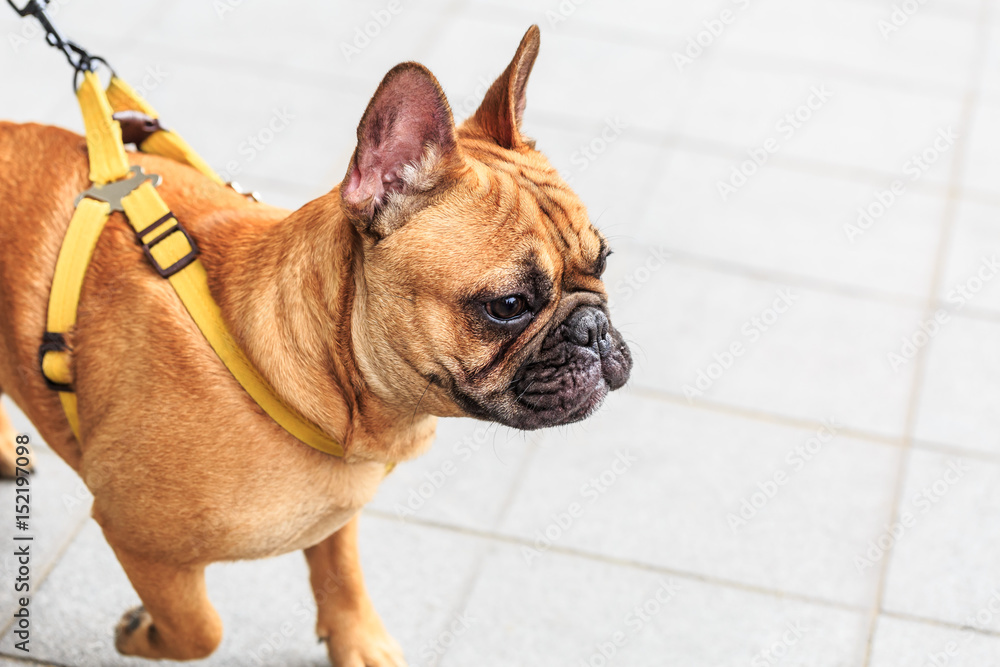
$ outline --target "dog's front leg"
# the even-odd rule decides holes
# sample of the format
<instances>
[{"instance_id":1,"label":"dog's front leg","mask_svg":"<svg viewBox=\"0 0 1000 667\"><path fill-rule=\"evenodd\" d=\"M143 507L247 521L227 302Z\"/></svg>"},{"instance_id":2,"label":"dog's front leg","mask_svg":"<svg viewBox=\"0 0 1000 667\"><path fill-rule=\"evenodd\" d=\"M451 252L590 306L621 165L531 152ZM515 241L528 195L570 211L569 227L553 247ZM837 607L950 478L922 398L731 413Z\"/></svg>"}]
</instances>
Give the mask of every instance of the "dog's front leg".
<instances>
[{"instance_id":1,"label":"dog's front leg","mask_svg":"<svg viewBox=\"0 0 1000 667\"><path fill-rule=\"evenodd\" d=\"M116 647L121 654L158 659L188 660L205 658L215 650L222 638L222 622L207 596L204 575L204 566L176 566L157 563L131 554L112 543L115 553L144 605L125 613L116 630Z\"/></svg>"},{"instance_id":2,"label":"dog's front leg","mask_svg":"<svg viewBox=\"0 0 1000 667\"><path fill-rule=\"evenodd\" d=\"M334 667L404 667L405 661L398 645L388 634L372 605L365 588L359 561L357 540L358 520L357 515L345 526L322 542L304 551L310 568L310 580L318 608L317 633L320 639L327 642L329 656Z\"/></svg>"}]
</instances>

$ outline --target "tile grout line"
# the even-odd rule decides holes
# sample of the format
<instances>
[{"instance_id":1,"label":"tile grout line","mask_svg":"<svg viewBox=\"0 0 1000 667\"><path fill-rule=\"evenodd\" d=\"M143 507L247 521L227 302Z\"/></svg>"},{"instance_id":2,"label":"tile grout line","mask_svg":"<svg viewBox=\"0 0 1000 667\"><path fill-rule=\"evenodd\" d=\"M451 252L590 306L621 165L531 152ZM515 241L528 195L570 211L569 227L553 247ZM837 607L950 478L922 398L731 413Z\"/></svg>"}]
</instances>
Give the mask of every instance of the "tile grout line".
<instances>
[{"instance_id":1,"label":"tile grout line","mask_svg":"<svg viewBox=\"0 0 1000 667\"><path fill-rule=\"evenodd\" d=\"M901 177L898 171L839 163L823 159L777 153L766 163L784 171L799 173L806 172L810 175L852 183L883 187L888 182ZM636 125L629 128L629 135L620 141L646 145L650 143L666 142L669 147L698 155L739 161L746 159L746 145L688 134L686 130L672 131L659 129L643 125ZM570 113L539 110L532 112L533 121L550 128L583 132L593 122ZM912 191L929 196L947 196L948 183L921 180L911 184Z\"/></svg>"},{"instance_id":2,"label":"tile grout line","mask_svg":"<svg viewBox=\"0 0 1000 667\"><path fill-rule=\"evenodd\" d=\"M763 269L734 261L709 257L665 246L664 250L670 253L670 260L724 274L734 275L757 281L784 286L798 287L861 300L878 302L896 306L914 308L922 306L927 301L916 297L826 280L802 274L786 273L769 269Z\"/></svg>"},{"instance_id":3,"label":"tile grout line","mask_svg":"<svg viewBox=\"0 0 1000 667\"><path fill-rule=\"evenodd\" d=\"M1000 454L995 454L969 448L931 440L915 438L912 444L913 449L955 457L973 459L995 465L1000 465Z\"/></svg>"},{"instance_id":4,"label":"tile grout line","mask_svg":"<svg viewBox=\"0 0 1000 667\"><path fill-rule=\"evenodd\" d=\"M870 609L864 604L852 604L793 592L778 590L705 574L678 569L564 546L551 545L549 552L593 562L657 574L673 576L706 584L774 598L790 600L822 607L856 613L862 616ZM443 531L505 545L532 547L531 541L514 535L508 535L427 519L414 519L410 522L423 528ZM1000 631L984 630L939 620L890 612L884 612L889 616L903 620L911 620L951 630L967 631L979 635L1000 637ZM395 516L383 510L365 510L369 516L386 521L398 521Z\"/></svg>"},{"instance_id":5,"label":"tile grout line","mask_svg":"<svg viewBox=\"0 0 1000 667\"><path fill-rule=\"evenodd\" d=\"M85 525L90 519L89 507L87 512L83 514L56 550L49 562L41 568L41 573L36 577L34 577L34 590L29 597L33 598L38 592L44 584L50 574L58 565L63 557L77 537ZM10 621L0 627L0 638L6 637L14 625L14 620L12 616Z\"/></svg>"},{"instance_id":6,"label":"tile grout line","mask_svg":"<svg viewBox=\"0 0 1000 667\"><path fill-rule=\"evenodd\" d=\"M747 419L786 427L815 430L824 425L822 421L809 418L798 418L705 399L694 399L690 401L680 394L640 384L627 385L634 394L650 399L677 404L682 406L731 415ZM869 442L886 445L897 446L901 443L900 438L846 426L838 429L838 434Z\"/></svg>"},{"instance_id":7,"label":"tile grout line","mask_svg":"<svg viewBox=\"0 0 1000 667\"><path fill-rule=\"evenodd\" d=\"M55 663L47 660L37 659L32 657L28 657L13 655L0 651L0 658L2 658L18 664L29 665L33 665L39 667L73 667L73 666L60 663Z\"/></svg>"},{"instance_id":8,"label":"tile grout line","mask_svg":"<svg viewBox=\"0 0 1000 667\"><path fill-rule=\"evenodd\" d=\"M978 635L996 638L1000 638L1000 630L993 630L986 628L975 628L970 626L938 620L901 612L883 611L881 615L905 622L918 623L934 627L953 631L956 630L968 632L972 632Z\"/></svg>"},{"instance_id":9,"label":"tile grout line","mask_svg":"<svg viewBox=\"0 0 1000 667\"><path fill-rule=\"evenodd\" d=\"M978 36L969 87L964 97L960 123L961 131L952 157L948 196L942 220L939 241L924 316L932 318L937 304L937 296L944 278L950 245L953 235L959 205L960 187L964 174L963 166L966 152L970 144L969 136L973 128L975 110L986 69L992 0L982 0L980 7ZM889 519L891 525L899 518L902 507L903 493L910 465L927 361L932 342L918 350L914 363L914 374L903 434L902 449L897 468ZM863 646L863 667L870 667L879 619L883 611L889 571L896 545L893 541L885 551L880 562L878 583L873 604L869 614L867 637Z\"/></svg>"},{"instance_id":10,"label":"tile grout line","mask_svg":"<svg viewBox=\"0 0 1000 667\"><path fill-rule=\"evenodd\" d=\"M856 605L820 598L798 593L777 590L719 577L599 553L580 549L552 544L547 549L547 553L554 553L583 559L588 561L654 573L680 577L705 583L773 597L785 598L816 605L861 613L867 608L860 604ZM508 535L470 527L451 524L431 519L410 519L411 523L418 524L425 528L430 528L513 546L533 547L531 540L514 535ZM398 520L391 514L382 510L369 510L368 515L385 520Z\"/></svg>"},{"instance_id":11,"label":"tile grout line","mask_svg":"<svg viewBox=\"0 0 1000 667\"><path fill-rule=\"evenodd\" d=\"M773 425L810 430L815 430L824 425L822 421L811 418L801 418L742 407L737 405L697 398L690 401L682 395L641 384L630 384L625 390L626 395L632 394L652 400L676 404L685 407L703 410ZM976 459L1000 466L1000 455L948 443L922 439L914 439L913 447L917 449L942 453ZM837 430L838 434L870 443L891 446L902 446L902 437L895 437L846 426Z\"/></svg>"},{"instance_id":12,"label":"tile grout line","mask_svg":"<svg viewBox=\"0 0 1000 667\"><path fill-rule=\"evenodd\" d=\"M664 174L668 173L670 166L674 161L678 146L678 137L665 134L648 143L655 144L656 156L652 166L646 175L645 187L640 190L643 194L635 213L636 219L644 219L656 200L656 184ZM678 119L682 123L688 112L685 108L681 113L683 117ZM610 235L609 241L613 240L614 235ZM555 129L562 129L550 124ZM595 218L594 223L596 227L597 220Z\"/></svg>"},{"instance_id":13,"label":"tile grout line","mask_svg":"<svg viewBox=\"0 0 1000 667\"><path fill-rule=\"evenodd\" d=\"M522 456L511 484L508 489L500 508L492 523L492 530L499 530L517 495L523 483L527 470L535 458L540 447L536 436L532 435L529 440L527 450ZM474 558L473 566L456 599L456 603L445 622L445 629L450 624L451 620L462 613L469 603L482 574L487 557L493 552L489 544L478 545ZM452 649L454 644L435 656L437 657L426 667L438 667ZM437 636L441 636L445 630L441 630Z\"/></svg>"},{"instance_id":14,"label":"tile grout line","mask_svg":"<svg viewBox=\"0 0 1000 667\"><path fill-rule=\"evenodd\" d=\"M746 279L778 286L796 287L857 300L923 310L927 305L927 299L832 281L803 274L785 273L730 260L715 258L677 249L665 245L661 248L667 252L675 263L694 267L715 273L742 277ZM1000 311L981 307L970 306L960 312L949 310L949 314L957 318L1000 324ZM951 308L947 301L934 296L932 309ZM635 237L630 238L641 245L651 245Z\"/></svg>"}]
</instances>

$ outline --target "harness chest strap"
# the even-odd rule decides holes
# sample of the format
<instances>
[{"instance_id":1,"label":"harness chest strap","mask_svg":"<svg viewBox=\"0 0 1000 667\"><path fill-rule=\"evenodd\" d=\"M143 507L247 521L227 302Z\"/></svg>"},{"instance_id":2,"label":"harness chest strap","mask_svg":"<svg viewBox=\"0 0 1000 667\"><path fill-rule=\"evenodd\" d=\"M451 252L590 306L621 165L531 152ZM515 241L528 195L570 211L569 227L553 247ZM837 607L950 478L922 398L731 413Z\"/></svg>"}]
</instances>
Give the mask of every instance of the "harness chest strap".
<instances>
[{"instance_id":1,"label":"harness chest strap","mask_svg":"<svg viewBox=\"0 0 1000 667\"><path fill-rule=\"evenodd\" d=\"M86 71L78 96L83 113L90 159L90 176L96 187L81 195L59 254L49 302L46 333L39 354L42 371L48 385L58 392L71 427L78 438L80 434L75 393L71 386L70 359L64 336L76 324L78 304L85 274L98 240L112 210L122 210L136 233L144 252L158 274L170 282L193 319L218 356L248 393L268 415L292 435L311 447L337 457L345 456L342 446L282 401L256 370L230 333L209 290L207 273L199 260L196 243L172 214L156 190L151 176L132 177L141 183L119 199L101 192L114 189L135 168L130 168L121 139L120 125L112 119L112 110L95 74Z\"/></svg>"}]
</instances>

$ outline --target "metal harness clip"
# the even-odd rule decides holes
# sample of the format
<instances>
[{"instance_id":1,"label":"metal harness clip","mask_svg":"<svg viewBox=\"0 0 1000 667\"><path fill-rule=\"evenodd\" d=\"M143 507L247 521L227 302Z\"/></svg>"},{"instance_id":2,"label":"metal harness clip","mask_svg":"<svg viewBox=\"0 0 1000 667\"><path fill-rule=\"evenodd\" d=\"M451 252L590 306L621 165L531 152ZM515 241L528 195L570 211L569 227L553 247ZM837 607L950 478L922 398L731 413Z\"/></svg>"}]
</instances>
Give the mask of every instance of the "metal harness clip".
<instances>
[{"instance_id":1,"label":"metal harness clip","mask_svg":"<svg viewBox=\"0 0 1000 667\"><path fill-rule=\"evenodd\" d=\"M157 174L145 174L140 165L133 165L128 172L133 176L100 186L94 185L77 196L74 202L74 208L85 197L109 203L112 211L124 211L121 200L145 182L150 180L154 187L160 185L161 177Z\"/></svg>"}]
</instances>

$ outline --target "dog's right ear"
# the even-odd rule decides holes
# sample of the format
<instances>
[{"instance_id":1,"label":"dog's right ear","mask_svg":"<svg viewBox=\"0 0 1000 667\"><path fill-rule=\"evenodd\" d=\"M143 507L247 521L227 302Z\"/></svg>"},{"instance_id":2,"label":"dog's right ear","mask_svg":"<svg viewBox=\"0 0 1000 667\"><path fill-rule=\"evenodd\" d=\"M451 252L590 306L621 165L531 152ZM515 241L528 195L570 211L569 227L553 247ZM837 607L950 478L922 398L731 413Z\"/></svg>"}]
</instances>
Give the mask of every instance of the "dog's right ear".
<instances>
[{"instance_id":1,"label":"dog's right ear","mask_svg":"<svg viewBox=\"0 0 1000 667\"><path fill-rule=\"evenodd\" d=\"M452 113L442 90L434 76L420 64L408 62L396 66L387 73L368 105L357 130L358 143L346 175L340 187L340 196L347 215L362 232L377 239L388 235L406 221L404 215L383 215L389 204L401 204L407 196L427 191L436 186L457 154L456 134Z\"/></svg>"}]
</instances>

